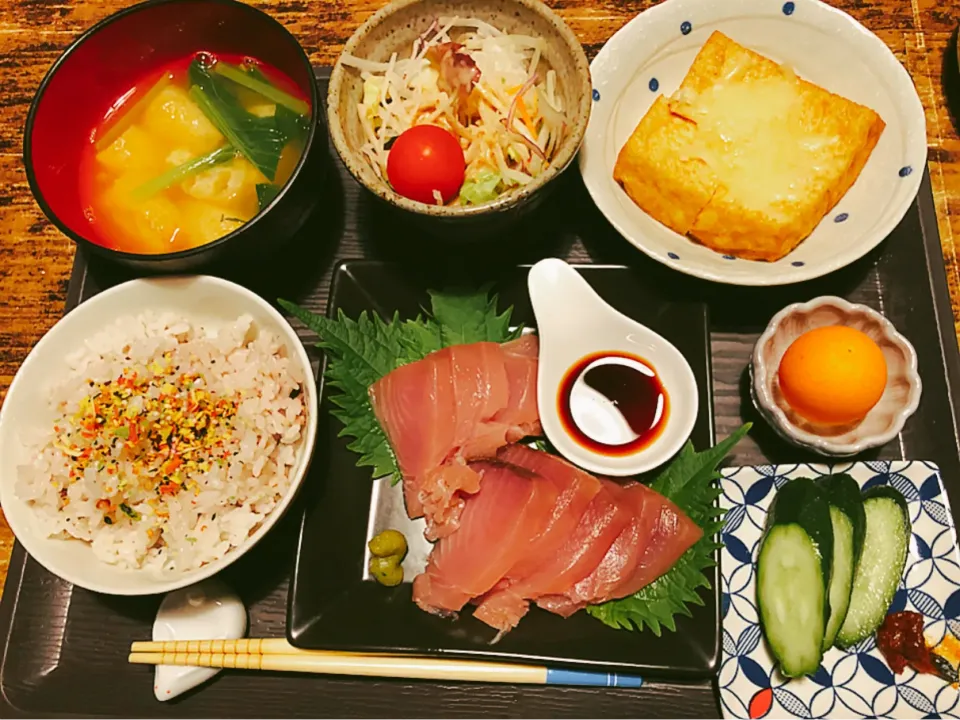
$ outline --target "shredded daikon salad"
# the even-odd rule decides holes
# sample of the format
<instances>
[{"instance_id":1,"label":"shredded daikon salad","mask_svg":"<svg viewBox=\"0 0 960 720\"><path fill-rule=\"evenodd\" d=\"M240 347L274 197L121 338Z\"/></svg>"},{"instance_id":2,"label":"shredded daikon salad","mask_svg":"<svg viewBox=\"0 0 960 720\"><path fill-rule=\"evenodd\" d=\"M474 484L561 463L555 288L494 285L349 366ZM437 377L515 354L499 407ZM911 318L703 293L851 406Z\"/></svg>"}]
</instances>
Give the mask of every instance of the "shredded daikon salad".
<instances>
[{"instance_id":1,"label":"shredded daikon salad","mask_svg":"<svg viewBox=\"0 0 960 720\"><path fill-rule=\"evenodd\" d=\"M460 142L466 162L465 180L452 204L479 204L495 200L500 194L528 183L546 170L567 129L554 69L539 69L545 42L542 38L504 33L479 18L440 17L414 42L408 58L394 53L387 62L376 62L345 54L343 64L361 71L364 95L357 108L367 142L361 148L382 180L387 178L387 161L392 141L409 127L432 123L451 131Z\"/></svg>"}]
</instances>

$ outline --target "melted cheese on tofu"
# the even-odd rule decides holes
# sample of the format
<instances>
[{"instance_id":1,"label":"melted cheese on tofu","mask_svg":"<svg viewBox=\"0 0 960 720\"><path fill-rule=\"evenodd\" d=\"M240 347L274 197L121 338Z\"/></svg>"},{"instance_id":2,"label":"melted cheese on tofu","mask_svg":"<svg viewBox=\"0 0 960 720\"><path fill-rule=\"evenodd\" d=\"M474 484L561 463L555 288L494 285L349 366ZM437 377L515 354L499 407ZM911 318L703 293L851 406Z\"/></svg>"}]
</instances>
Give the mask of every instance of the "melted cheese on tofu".
<instances>
[{"instance_id":1,"label":"melted cheese on tofu","mask_svg":"<svg viewBox=\"0 0 960 720\"><path fill-rule=\"evenodd\" d=\"M799 202L810 189L809 184L817 183L830 161L832 147L840 141L836 134L811 132L801 126L804 104L798 80L791 74L745 81L733 73L729 74L697 95L680 91L670 109L697 124L697 134L688 152L710 166L729 195L735 196L745 208L780 215L779 207Z\"/></svg>"}]
</instances>

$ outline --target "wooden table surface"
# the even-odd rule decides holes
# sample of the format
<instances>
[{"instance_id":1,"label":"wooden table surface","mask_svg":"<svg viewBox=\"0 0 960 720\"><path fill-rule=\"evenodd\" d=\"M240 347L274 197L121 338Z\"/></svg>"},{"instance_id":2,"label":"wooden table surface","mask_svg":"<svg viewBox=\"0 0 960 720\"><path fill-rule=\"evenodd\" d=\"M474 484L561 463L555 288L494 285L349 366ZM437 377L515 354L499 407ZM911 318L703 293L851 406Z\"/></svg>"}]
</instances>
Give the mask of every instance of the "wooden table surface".
<instances>
[{"instance_id":1,"label":"wooden table surface","mask_svg":"<svg viewBox=\"0 0 960 720\"><path fill-rule=\"evenodd\" d=\"M22 158L22 129L34 91L56 57L78 34L110 13L132 3L122 0L0 0L0 243L0 402L24 356L61 315L74 251L73 244L48 223L33 200L26 181ZM948 51L953 52L952 34L960 16L960 4L935 0L833 0L880 36L911 73L926 111L930 169L944 257L953 303L955 322L960 323L960 264L956 247L960 239L960 144L956 118L948 108L948 92L943 74ZM272 13L296 35L316 64L331 64L354 29L382 4L382 0L259 0L252 3ZM592 57L607 38L640 11L655 3L644 0L548 0L574 29ZM0 513L0 586L5 576L14 538Z\"/></svg>"}]
</instances>

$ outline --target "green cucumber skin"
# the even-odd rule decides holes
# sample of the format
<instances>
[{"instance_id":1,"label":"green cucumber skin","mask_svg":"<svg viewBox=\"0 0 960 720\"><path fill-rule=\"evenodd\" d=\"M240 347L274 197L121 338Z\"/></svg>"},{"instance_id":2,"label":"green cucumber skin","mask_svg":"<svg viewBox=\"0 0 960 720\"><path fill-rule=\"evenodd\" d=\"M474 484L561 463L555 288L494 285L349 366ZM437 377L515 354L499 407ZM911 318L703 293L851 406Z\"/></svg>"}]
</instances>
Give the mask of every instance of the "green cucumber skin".
<instances>
[{"instance_id":1,"label":"green cucumber skin","mask_svg":"<svg viewBox=\"0 0 960 720\"><path fill-rule=\"evenodd\" d=\"M778 525L796 525L803 529L812 542L820 563L820 585L819 592L822 598L823 614L820 642L830 616L829 591L833 554L833 533L828 504L821 488L811 478L798 478L788 482L777 493L768 512L767 525L758 555L758 588L757 599L761 620L766 616L765 602L760 591L760 573L765 572L759 563L764 554L764 548L771 533ZM816 665L811 668L788 668L791 677L816 672ZM778 648L774 648L767 637L768 643L779 662L782 672L786 674L781 657L784 653Z\"/></svg>"},{"instance_id":2,"label":"green cucumber skin","mask_svg":"<svg viewBox=\"0 0 960 720\"><path fill-rule=\"evenodd\" d=\"M826 500L830 505L839 509L849 518L853 527L854 559L854 569L859 560L866 531L866 519L860 486L852 477L845 473L839 473L834 475L826 476L819 483L824 492Z\"/></svg>"},{"instance_id":3,"label":"green cucumber skin","mask_svg":"<svg viewBox=\"0 0 960 720\"><path fill-rule=\"evenodd\" d=\"M830 586L828 590L828 601L830 605L830 616L826 624L821 648L824 652L832 646L848 611L855 573L853 527L847 515L836 507L831 505L830 510L834 533L834 552Z\"/></svg>"},{"instance_id":4,"label":"green cucumber skin","mask_svg":"<svg viewBox=\"0 0 960 720\"><path fill-rule=\"evenodd\" d=\"M778 491L769 509L767 533L774 525L795 523L803 527L817 548L820 555L824 589L828 592L831 574L833 553L833 538L832 525L829 515L829 506L821 489L812 479L803 477L791 480ZM829 603L825 607L825 623L829 617Z\"/></svg>"},{"instance_id":5,"label":"green cucumber skin","mask_svg":"<svg viewBox=\"0 0 960 720\"><path fill-rule=\"evenodd\" d=\"M861 582L860 571L867 565L866 558L878 551L865 543L861 555L861 559L854 577L853 588L847 617L837 636L835 644L842 649L848 649L876 631L886 615L902 576L909 550L909 545L912 528L907 504L901 493L891 486L878 486L868 490L862 494L865 513L870 503L885 500L893 501L900 511L901 529L900 538L903 544L898 557L892 559L893 565L897 570L893 583L882 588L881 604L884 604L883 612L878 614L871 625L864 624L858 627L847 627L847 622L851 617L850 613L856 603L860 607L872 599L858 597L856 591ZM886 549L894 538L889 537L889 533L883 533L880 542Z\"/></svg>"},{"instance_id":6,"label":"green cucumber skin","mask_svg":"<svg viewBox=\"0 0 960 720\"><path fill-rule=\"evenodd\" d=\"M851 551L842 566L837 553L842 551L840 545L846 543L835 535L834 540L834 553L828 597L830 605L830 616L827 623L823 642L825 651L833 644L846 616L848 609L857 567L862 550L866 527L866 518L859 484L847 473L839 473L822 477L818 482L830 507L831 513L837 512L848 521L851 535L850 547ZM834 587L841 582L845 582L845 587Z\"/></svg>"}]
</instances>

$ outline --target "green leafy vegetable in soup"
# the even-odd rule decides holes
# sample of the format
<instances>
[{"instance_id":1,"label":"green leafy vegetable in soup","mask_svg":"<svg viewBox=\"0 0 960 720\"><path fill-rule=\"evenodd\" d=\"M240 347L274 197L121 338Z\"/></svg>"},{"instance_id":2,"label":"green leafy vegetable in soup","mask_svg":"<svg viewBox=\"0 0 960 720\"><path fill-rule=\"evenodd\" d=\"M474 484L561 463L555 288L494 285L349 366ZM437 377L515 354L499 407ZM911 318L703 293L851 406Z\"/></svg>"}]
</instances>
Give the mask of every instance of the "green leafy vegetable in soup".
<instances>
[{"instance_id":1,"label":"green leafy vegetable in soup","mask_svg":"<svg viewBox=\"0 0 960 720\"><path fill-rule=\"evenodd\" d=\"M170 64L159 75L139 82L96 131L82 158L80 172L82 199L99 242L115 249L142 254L173 252L206 244L236 230L263 210L291 177L303 153L310 128L310 105L295 93L294 83L277 71L250 60L236 63L201 52Z\"/></svg>"}]
</instances>

